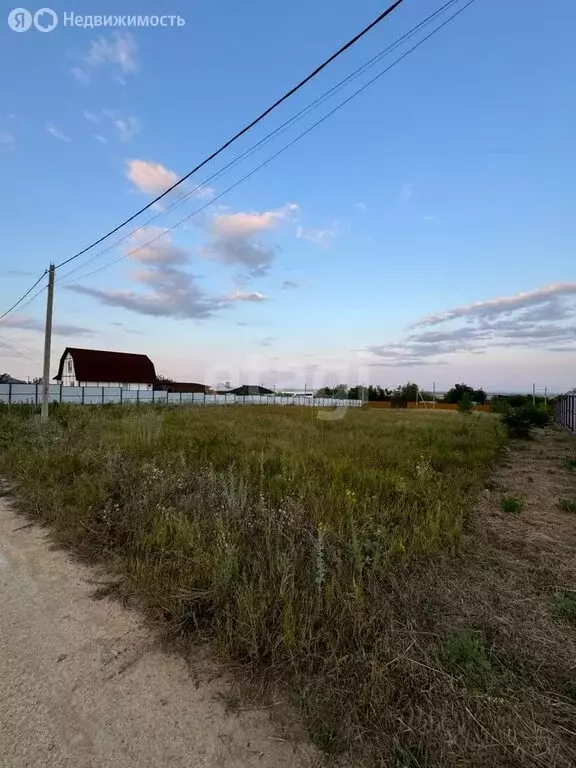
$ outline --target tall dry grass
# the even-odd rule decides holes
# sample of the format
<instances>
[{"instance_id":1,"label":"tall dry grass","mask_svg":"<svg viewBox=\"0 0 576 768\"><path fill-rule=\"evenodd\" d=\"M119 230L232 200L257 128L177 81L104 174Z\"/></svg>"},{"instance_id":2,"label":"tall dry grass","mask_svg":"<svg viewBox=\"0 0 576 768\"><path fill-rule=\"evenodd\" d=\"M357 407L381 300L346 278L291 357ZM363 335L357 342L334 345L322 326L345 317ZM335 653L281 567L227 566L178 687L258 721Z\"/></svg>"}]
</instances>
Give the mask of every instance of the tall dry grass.
<instances>
[{"instance_id":1,"label":"tall dry grass","mask_svg":"<svg viewBox=\"0 0 576 768\"><path fill-rule=\"evenodd\" d=\"M237 659L268 667L298 695L314 737L324 749L386 750L400 762L381 765L425 765L401 761L422 754L407 720L420 717L420 671L408 678L398 659L414 637L414 623L425 633L428 605L414 590L415 575L457 551L465 519L504 439L499 423L490 416L405 412L352 411L338 422L318 419L313 409L246 407L175 408L77 407L57 407L50 425L43 429L27 409L0 409L0 458L3 470L17 481L19 498L28 512L53 526L60 540L89 557L107 561L123 576L125 588L144 598L149 610L180 631L198 631L212 638Z\"/></svg>"}]
</instances>

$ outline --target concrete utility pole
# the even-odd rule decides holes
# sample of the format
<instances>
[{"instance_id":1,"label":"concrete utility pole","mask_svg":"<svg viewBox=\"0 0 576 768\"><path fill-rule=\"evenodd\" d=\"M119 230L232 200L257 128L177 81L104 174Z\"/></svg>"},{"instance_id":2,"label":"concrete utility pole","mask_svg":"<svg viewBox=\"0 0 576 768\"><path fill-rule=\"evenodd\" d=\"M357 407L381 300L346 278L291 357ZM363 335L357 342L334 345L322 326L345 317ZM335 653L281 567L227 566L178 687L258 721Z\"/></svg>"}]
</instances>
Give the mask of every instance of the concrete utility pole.
<instances>
[{"instance_id":1,"label":"concrete utility pole","mask_svg":"<svg viewBox=\"0 0 576 768\"><path fill-rule=\"evenodd\" d=\"M53 301L54 291L54 282L55 268L54 264L50 264L49 271L48 291L47 300L45 329L44 352L43 380L42 387L41 423L47 423L49 415L49 395L50 373L51 342L52 332Z\"/></svg>"}]
</instances>

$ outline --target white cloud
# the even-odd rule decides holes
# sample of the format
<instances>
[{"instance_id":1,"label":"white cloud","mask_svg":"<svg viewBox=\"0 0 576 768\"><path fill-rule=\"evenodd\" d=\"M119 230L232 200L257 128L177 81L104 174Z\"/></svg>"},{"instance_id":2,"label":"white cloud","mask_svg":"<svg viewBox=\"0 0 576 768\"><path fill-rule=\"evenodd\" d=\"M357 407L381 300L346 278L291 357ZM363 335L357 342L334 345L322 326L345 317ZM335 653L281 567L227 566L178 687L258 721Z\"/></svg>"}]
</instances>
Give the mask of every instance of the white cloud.
<instances>
[{"instance_id":1,"label":"white cloud","mask_svg":"<svg viewBox=\"0 0 576 768\"><path fill-rule=\"evenodd\" d=\"M49 122L46 125L47 132L57 139L61 141L69 143L72 140L66 135L56 126L53 123Z\"/></svg>"},{"instance_id":2,"label":"white cloud","mask_svg":"<svg viewBox=\"0 0 576 768\"><path fill-rule=\"evenodd\" d=\"M105 145L109 143L107 139L100 134L94 134L93 139Z\"/></svg>"},{"instance_id":3,"label":"white cloud","mask_svg":"<svg viewBox=\"0 0 576 768\"><path fill-rule=\"evenodd\" d=\"M125 118L119 118L114 119L114 124L119 133L121 141L127 141L129 140L140 131L139 121L134 116L129 116Z\"/></svg>"},{"instance_id":4,"label":"white cloud","mask_svg":"<svg viewBox=\"0 0 576 768\"><path fill-rule=\"evenodd\" d=\"M151 195L157 196L171 187L178 181L179 177L175 172L168 169L161 164L139 159L133 159L126 162L126 175L138 191ZM187 193L192 197L203 199L210 197L214 194L214 190L210 187L195 186Z\"/></svg>"},{"instance_id":5,"label":"white cloud","mask_svg":"<svg viewBox=\"0 0 576 768\"><path fill-rule=\"evenodd\" d=\"M429 315L418 322L414 326L429 326L464 317L485 317L513 311L519 309L544 304L549 304L554 299L564 296L576 295L576 281L562 284L555 284L528 292L522 292L514 296L497 298L474 303L451 309L441 313Z\"/></svg>"},{"instance_id":6,"label":"white cloud","mask_svg":"<svg viewBox=\"0 0 576 768\"><path fill-rule=\"evenodd\" d=\"M105 305L121 307L137 313L157 317L171 317L181 319L205 319L224 309L228 309L238 302L261 302L267 298L263 293L238 291L229 295L209 296L199 285L194 275L182 268L190 262L188 251L174 244L164 230L156 228L144 228L132 238L126 249L127 259L141 266L131 274L133 281L145 290L102 290L79 285L68 286L70 290L92 297Z\"/></svg>"},{"instance_id":7,"label":"white cloud","mask_svg":"<svg viewBox=\"0 0 576 768\"><path fill-rule=\"evenodd\" d=\"M1 129L0 134L0 149L2 149L10 151L14 149L16 144L15 139L13 135L7 131Z\"/></svg>"},{"instance_id":8,"label":"white cloud","mask_svg":"<svg viewBox=\"0 0 576 768\"><path fill-rule=\"evenodd\" d=\"M519 348L576 353L576 282L553 285L508 297L496 298L458 307L424 317L412 325L413 329L424 329L439 325L458 323L443 330L420 330L411 333L401 342L370 346L367 350L379 359L376 365L392 366L405 365L438 365L447 362L440 356L461 353L481 354L500 347L508 349Z\"/></svg>"},{"instance_id":9,"label":"white cloud","mask_svg":"<svg viewBox=\"0 0 576 768\"><path fill-rule=\"evenodd\" d=\"M300 225L298 225L296 231L296 237L299 239L305 239L323 248L328 248L331 244L333 240L337 235L337 231L334 229L307 229Z\"/></svg>"},{"instance_id":10,"label":"white cloud","mask_svg":"<svg viewBox=\"0 0 576 768\"><path fill-rule=\"evenodd\" d=\"M12 315L3 319L0 327L44 332L44 322L30 317L18 315ZM54 323L51 329L55 335L70 336L85 336L92 335L92 331L82 326Z\"/></svg>"},{"instance_id":11,"label":"white cloud","mask_svg":"<svg viewBox=\"0 0 576 768\"><path fill-rule=\"evenodd\" d=\"M106 70L122 83L124 82L124 76L136 73L138 69L136 41L130 33L121 33L117 32L107 37L100 37L93 41L87 54L83 57L81 66L72 69L72 73L79 82L86 84L90 82L93 74L100 69Z\"/></svg>"},{"instance_id":12,"label":"white cloud","mask_svg":"<svg viewBox=\"0 0 576 768\"><path fill-rule=\"evenodd\" d=\"M400 203L406 203L410 200L413 195L413 184L409 183L404 185L400 193L399 197Z\"/></svg>"},{"instance_id":13,"label":"white cloud","mask_svg":"<svg viewBox=\"0 0 576 768\"><path fill-rule=\"evenodd\" d=\"M218 214L213 217L208 226L212 239L198 250L202 257L227 265L241 265L247 268L252 276L266 274L277 252L277 248L264 244L254 239L260 235L275 230L281 223L293 219L299 208L295 203L289 203L275 210L264 212L240 212L229 214Z\"/></svg>"},{"instance_id":14,"label":"white cloud","mask_svg":"<svg viewBox=\"0 0 576 768\"><path fill-rule=\"evenodd\" d=\"M127 161L127 166L126 175L138 190L145 193L155 195L159 194L175 184L178 180L178 175L174 172L169 170L160 164L137 159Z\"/></svg>"},{"instance_id":15,"label":"white cloud","mask_svg":"<svg viewBox=\"0 0 576 768\"><path fill-rule=\"evenodd\" d=\"M429 222L433 222L437 221L437 217L435 216L429 215L425 215L423 218L423 220Z\"/></svg>"},{"instance_id":16,"label":"white cloud","mask_svg":"<svg viewBox=\"0 0 576 768\"><path fill-rule=\"evenodd\" d=\"M267 300L267 296L260 292L248 292L237 290L230 294L227 298L231 301L252 302L261 302Z\"/></svg>"},{"instance_id":17,"label":"white cloud","mask_svg":"<svg viewBox=\"0 0 576 768\"><path fill-rule=\"evenodd\" d=\"M299 282L294 280L287 279L282 281L282 289L285 290L291 290L296 289L300 287L300 283Z\"/></svg>"},{"instance_id":18,"label":"white cloud","mask_svg":"<svg viewBox=\"0 0 576 768\"><path fill-rule=\"evenodd\" d=\"M355 204L355 206L356 208L363 211L366 211L368 207L366 203L362 201L360 201Z\"/></svg>"},{"instance_id":19,"label":"white cloud","mask_svg":"<svg viewBox=\"0 0 576 768\"><path fill-rule=\"evenodd\" d=\"M135 116L123 116L119 111L105 109L98 113L84 110L83 115L86 120L95 124L110 123L116 130L121 141L128 141L141 131L140 121Z\"/></svg>"}]
</instances>

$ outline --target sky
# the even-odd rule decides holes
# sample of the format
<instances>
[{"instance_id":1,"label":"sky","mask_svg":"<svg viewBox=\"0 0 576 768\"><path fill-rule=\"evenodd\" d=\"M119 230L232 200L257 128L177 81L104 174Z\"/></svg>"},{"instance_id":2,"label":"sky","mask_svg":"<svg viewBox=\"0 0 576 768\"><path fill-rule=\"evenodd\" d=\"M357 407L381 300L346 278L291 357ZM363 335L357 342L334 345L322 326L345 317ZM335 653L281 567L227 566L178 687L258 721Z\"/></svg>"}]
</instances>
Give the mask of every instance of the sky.
<instances>
[{"instance_id":1,"label":"sky","mask_svg":"<svg viewBox=\"0 0 576 768\"><path fill-rule=\"evenodd\" d=\"M226 166L401 37L441 5L441 0L406 0L395 12L247 135L127 227L56 273L52 374L66 345L149 354L159 374L183 381L246 383L300 389L344 382L396 386L410 380L440 391L462 381L491 391L564 390L576 386L576 176L573 30L576 26L576 5L570 0L557 0L542 9L519 0L478 0L352 100L284 150L286 146L434 29L431 25L225 171ZM11 306L51 263L64 261L122 222L199 163L384 9L380 1L302 0L281 4L266 0L205 2L140 0L136 13L181 15L184 26L96 28L63 26L63 14L131 15L137 4L126 2L53 2L60 24L50 32L14 32L5 21L12 5L4 7L0 24L0 196L3 243L0 252L0 314ZM0 320L0 370L22 379L41 375L45 292ZM465 4L460 0L435 25Z\"/></svg>"}]
</instances>

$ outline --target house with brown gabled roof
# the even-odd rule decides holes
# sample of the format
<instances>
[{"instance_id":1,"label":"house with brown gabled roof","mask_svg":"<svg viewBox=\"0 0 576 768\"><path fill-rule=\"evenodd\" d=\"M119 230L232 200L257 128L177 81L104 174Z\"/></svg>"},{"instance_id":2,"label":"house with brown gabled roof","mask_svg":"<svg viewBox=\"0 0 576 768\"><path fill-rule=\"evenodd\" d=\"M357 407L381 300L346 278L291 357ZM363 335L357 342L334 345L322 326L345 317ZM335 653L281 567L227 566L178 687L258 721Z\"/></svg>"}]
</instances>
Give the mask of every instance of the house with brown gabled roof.
<instances>
[{"instance_id":1,"label":"house with brown gabled roof","mask_svg":"<svg viewBox=\"0 0 576 768\"><path fill-rule=\"evenodd\" d=\"M78 386L104 386L121 387L125 389L143 389L152 387L157 381L154 365L147 355L131 353L66 347L60 360L58 372L54 379L65 385Z\"/></svg>"}]
</instances>

